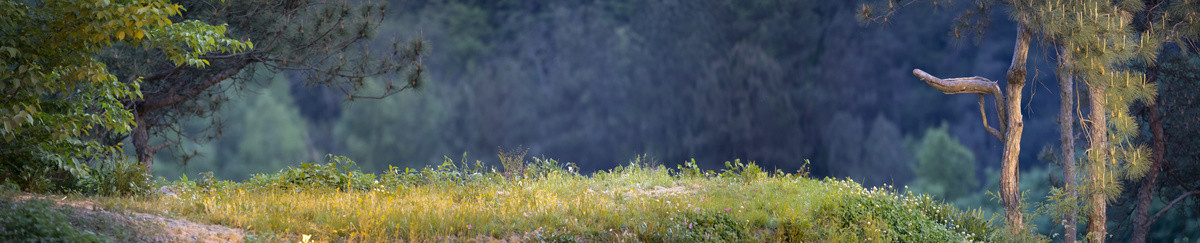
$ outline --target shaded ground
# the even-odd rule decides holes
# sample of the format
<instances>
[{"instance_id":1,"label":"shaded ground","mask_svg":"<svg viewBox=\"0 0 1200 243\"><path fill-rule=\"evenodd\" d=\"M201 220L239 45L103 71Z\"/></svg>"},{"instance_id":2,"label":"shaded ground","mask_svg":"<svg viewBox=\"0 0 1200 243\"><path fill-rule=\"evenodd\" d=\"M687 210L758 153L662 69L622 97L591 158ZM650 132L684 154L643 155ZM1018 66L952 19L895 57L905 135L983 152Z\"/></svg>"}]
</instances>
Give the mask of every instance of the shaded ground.
<instances>
[{"instance_id":1,"label":"shaded ground","mask_svg":"<svg viewBox=\"0 0 1200 243\"><path fill-rule=\"evenodd\" d=\"M204 224L190 221L143 213L131 212L115 212L96 207L94 202L87 201L69 200L65 197L57 198L53 196L46 196L23 194L11 198L15 201L22 202L33 199L44 199L54 203L66 212L71 219L72 226L110 236L122 242L240 242L245 236L243 230L216 225Z\"/></svg>"}]
</instances>

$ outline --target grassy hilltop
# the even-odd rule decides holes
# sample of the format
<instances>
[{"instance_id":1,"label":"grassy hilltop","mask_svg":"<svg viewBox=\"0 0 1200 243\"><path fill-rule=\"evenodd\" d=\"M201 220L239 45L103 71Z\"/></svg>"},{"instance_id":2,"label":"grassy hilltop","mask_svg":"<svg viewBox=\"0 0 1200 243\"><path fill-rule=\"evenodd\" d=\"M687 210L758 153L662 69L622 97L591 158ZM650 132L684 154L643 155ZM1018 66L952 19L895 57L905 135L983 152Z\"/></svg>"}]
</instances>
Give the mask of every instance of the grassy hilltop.
<instances>
[{"instance_id":1,"label":"grassy hilltop","mask_svg":"<svg viewBox=\"0 0 1200 243\"><path fill-rule=\"evenodd\" d=\"M766 172L753 163L728 162L725 169L710 172L697 168L694 162L670 169L639 159L610 170L582 176L572 164L562 164L554 160L537 158L526 163L520 158L506 158L503 169L446 160L442 165L418 170L396 168L379 175L359 172L351 160L331 156L328 163L294 166L272 174L260 174L240 183L206 178L166 182L153 193L137 196L87 198L107 210L150 214L245 229L247 241L452 241L600 241L693 242L697 241L882 242L949 242L993 240L994 225L979 212L964 212L923 195L898 192L890 188L864 188L854 181L808 178L804 173Z\"/></svg>"}]
</instances>

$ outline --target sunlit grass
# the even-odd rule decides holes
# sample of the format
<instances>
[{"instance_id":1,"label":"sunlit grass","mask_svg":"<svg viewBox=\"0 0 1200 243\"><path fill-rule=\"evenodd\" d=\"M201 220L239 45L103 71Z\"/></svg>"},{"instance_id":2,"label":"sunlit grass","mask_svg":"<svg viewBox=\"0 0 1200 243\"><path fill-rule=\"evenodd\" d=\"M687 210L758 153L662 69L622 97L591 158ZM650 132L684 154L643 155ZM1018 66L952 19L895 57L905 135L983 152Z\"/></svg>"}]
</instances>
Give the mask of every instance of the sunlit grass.
<instances>
[{"instance_id":1,"label":"sunlit grass","mask_svg":"<svg viewBox=\"0 0 1200 243\"><path fill-rule=\"evenodd\" d=\"M764 173L752 164L735 163L721 173L682 166L679 170L645 166L636 161L627 166L583 176L570 166L558 165L556 161L537 159L523 175L510 175L455 165L449 161L441 166L418 171L396 169L379 176L348 170L313 172L336 166L286 170L274 175L260 175L241 183L207 180L174 182L177 195L163 194L134 198L98 198L109 207L155 213L241 228L290 241L300 241L305 234L318 241L387 241L400 239L412 241L513 239L523 240L754 241L864 241L984 239L991 226L976 213L967 214L923 196L896 193L887 189L868 190L853 182L829 179L817 180L786 173ZM312 185L313 180L342 174L329 185Z\"/></svg>"}]
</instances>

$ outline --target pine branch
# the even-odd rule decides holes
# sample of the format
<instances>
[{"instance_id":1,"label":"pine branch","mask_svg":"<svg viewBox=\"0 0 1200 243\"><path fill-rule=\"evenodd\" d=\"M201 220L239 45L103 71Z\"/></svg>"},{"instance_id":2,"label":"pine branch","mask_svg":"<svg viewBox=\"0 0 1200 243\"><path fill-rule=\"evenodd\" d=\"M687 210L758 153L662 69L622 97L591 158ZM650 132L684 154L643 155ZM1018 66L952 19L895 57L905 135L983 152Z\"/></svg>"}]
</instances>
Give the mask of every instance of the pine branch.
<instances>
[{"instance_id":1,"label":"pine branch","mask_svg":"<svg viewBox=\"0 0 1200 243\"><path fill-rule=\"evenodd\" d=\"M204 80L199 84L186 90L180 91L172 90L169 92L153 97L146 97L141 105L140 109L144 111L149 111L176 104L189 99L199 94L210 87L239 73L250 63L254 62L253 59L245 59L240 61L236 64Z\"/></svg>"}]
</instances>

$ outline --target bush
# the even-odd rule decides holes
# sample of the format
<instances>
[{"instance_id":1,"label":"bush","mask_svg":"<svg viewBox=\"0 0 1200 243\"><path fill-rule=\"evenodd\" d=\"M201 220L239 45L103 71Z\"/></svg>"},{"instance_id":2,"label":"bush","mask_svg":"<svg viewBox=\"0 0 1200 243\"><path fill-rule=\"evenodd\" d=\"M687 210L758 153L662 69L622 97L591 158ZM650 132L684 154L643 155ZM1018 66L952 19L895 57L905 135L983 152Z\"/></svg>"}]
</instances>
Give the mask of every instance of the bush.
<instances>
[{"instance_id":1,"label":"bush","mask_svg":"<svg viewBox=\"0 0 1200 243\"><path fill-rule=\"evenodd\" d=\"M578 176L578 166L573 163L561 163L553 159L535 157L532 162L526 165L527 175L531 178L544 178L553 174L563 175Z\"/></svg>"},{"instance_id":2,"label":"bush","mask_svg":"<svg viewBox=\"0 0 1200 243\"><path fill-rule=\"evenodd\" d=\"M43 193L48 192L64 191L73 189L78 185L79 177L86 176L88 170L87 166L69 160L65 161L56 157L47 158L23 155L10 155L8 156L0 156L0 182L16 184L24 191Z\"/></svg>"},{"instance_id":3,"label":"bush","mask_svg":"<svg viewBox=\"0 0 1200 243\"><path fill-rule=\"evenodd\" d=\"M145 167L137 162L126 160L102 164L99 167L89 170L86 177L80 179L80 188L82 192L90 194L96 194L110 196L121 196L145 194L151 190L154 184L149 174L146 173Z\"/></svg>"},{"instance_id":4,"label":"bush","mask_svg":"<svg viewBox=\"0 0 1200 243\"><path fill-rule=\"evenodd\" d=\"M747 162L743 162L738 159L732 162L728 161L725 162L725 168L719 176L723 178L731 178L746 182L752 182L767 177L767 173L762 170L754 161Z\"/></svg>"},{"instance_id":5,"label":"bush","mask_svg":"<svg viewBox=\"0 0 1200 243\"><path fill-rule=\"evenodd\" d=\"M361 173L353 161L343 156L327 155L327 163L322 164L312 163L303 163L298 167L288 167L274 174L254 174L247 182L251 185L259 187L288 189L300 187L336 188L340 190L359 189L370 189L375 180L375 175Z\"/></svg>"},{"instance_id":6,"label":"bush","mask_svg":"<svg viewBox=\"0 0 1200 243\"><path fill-rule=\"evenodd\" d=\"M859 241L940 242L947 242L965 238L975 241L985 241L992 236L990 230L991 220L984 220L982 211L963 212L951 205L941 203L928 196L915 194L897 194L889 188L877 188L868 190L853 182L826 180L827 184L835 187L832 191L837 192L832 201L824 202L816 211L818 235L842 237L843 241Z\"/></svg>"}]
</instances>

